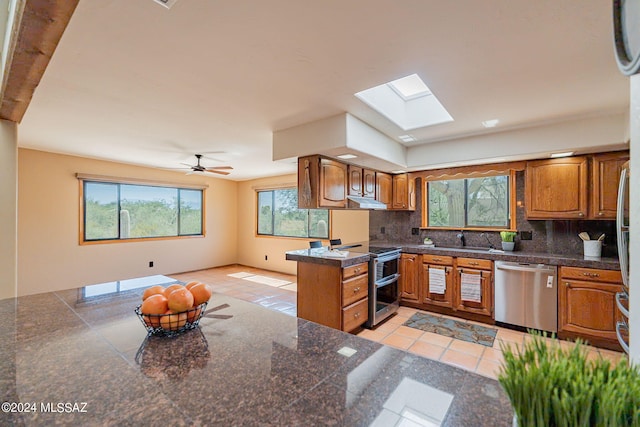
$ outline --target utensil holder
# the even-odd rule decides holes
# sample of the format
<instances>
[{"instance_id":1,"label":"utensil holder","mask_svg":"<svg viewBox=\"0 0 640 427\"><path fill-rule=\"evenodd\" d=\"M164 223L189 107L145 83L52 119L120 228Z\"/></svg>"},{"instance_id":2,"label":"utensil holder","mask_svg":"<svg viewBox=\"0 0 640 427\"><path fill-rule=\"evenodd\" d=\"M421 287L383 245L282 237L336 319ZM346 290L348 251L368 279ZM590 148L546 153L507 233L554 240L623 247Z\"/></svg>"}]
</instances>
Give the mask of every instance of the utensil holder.
<instances>
[{"instance_id":1,"label":"utensil holder","mask_svg":"<svg viewBox=\"0 0 640 427\"><path fill-rule=\"evenodd\" d=\"M583 240L584 246L584 257L589 259L590 258L601 258L602 242L598 240Z\"/></svg>"}]
</instances>

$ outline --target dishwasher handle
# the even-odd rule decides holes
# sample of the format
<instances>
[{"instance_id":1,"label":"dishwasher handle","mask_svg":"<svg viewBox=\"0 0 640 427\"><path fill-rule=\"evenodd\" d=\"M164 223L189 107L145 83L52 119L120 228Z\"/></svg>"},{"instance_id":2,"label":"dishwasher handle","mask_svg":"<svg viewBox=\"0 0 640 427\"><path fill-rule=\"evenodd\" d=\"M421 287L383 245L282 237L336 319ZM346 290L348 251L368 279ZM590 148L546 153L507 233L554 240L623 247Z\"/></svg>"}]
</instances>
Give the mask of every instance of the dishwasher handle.
<instances>
[{"instance_id":1,"label":"dishwasher handle","mask_svg":"<svg viewBox=\"0 0 640 427\"><path fill-rule=\"evenodd\" d=\"M545 273L554 274L552 268L544 267L530 267L518 264L500 264L496 263L496 269L515 271L524 272L528 272Z\"/></svg>"}]
</instances>

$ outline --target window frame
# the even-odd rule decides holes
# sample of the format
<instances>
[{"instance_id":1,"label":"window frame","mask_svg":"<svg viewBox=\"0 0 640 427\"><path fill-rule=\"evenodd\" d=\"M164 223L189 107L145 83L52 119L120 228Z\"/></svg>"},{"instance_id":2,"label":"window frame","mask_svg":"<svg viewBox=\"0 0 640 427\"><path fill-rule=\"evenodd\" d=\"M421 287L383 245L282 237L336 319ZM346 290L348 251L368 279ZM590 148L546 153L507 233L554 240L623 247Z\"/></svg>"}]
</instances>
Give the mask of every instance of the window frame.
<instances>
[{"instance_id":1,"label":"window frame","mask_svg":"<svg viewBox=\"0 0 640 427\"><path fill-rule=\"evenodd\" d=\"M206 237L206 192L208 185L192 184L177 184L173 182L169 182L131 178L123 178L77 173L76 178L78 179L79 191L79 233L78 237L80 245L86 245L105 244L149 241L172 240L176 240ZM177 229L178 235L142 237L95 239L86 240L85 213L85 182L112 184L118 185L118 205L120 205L120 185L129 185L155 187L174 189L178 190L178 203L176 207L178 217L180 213L179 196L180 190L196 190L201 191L201 234L180 234L180 223L178 219ZM118 215L118 237L121 232L120 223L120 215Z\"/></svg>"},{"instance_id":2,"label":"window frame","mask_svg":"<svg viewBox=\"0 0 640 427\"><path fill-rule=\"evenodd\" d=\"M517 231L517 223L516 219L517 215L516 209L517 207L516 168L508 168L501 170L485 170L455 173L451 170L440 171L433 171L423 177L422 187L421 191L422 197L422 221L421 228L432 230L458 230L481 231L501 231L506 230L513 231ZM495 226L482 227L478 226L453 226L445 227L429 225L429 204L428 183L433 181L454 180L491 177L492 176L508 176L508 207L509 205L508 220L509 223L507 227ZM466 201L468 195L465 193L465 223L468 215Z\"/></svg>"},{"instance_id":3,"label":"window frame","mask_svg":"<svg viewBox=\"0 0 640 427\"><path fill-rule=\"evenodd\" d=\"M308 240L312 239L316 240L321 239L327 240L331 234L331 214L330 210L324 209L317 209L297 208L307 212L307 236L291 236L274 234L275 228L275 210L272 208L271 217L271 233L261 233L259 229L260 203L260 193L271 192L272 194L272 206L275 206L275 191L293 190L297 191L299 189L294 185L274 188L270 187L266 188L255 188L255 227L254 229L256 237L267 238L301 239ZM318 210L327 211L327 237L311 236L309 232L311 228L309 222L311 210Z\"/></svg>"}]
</instances>

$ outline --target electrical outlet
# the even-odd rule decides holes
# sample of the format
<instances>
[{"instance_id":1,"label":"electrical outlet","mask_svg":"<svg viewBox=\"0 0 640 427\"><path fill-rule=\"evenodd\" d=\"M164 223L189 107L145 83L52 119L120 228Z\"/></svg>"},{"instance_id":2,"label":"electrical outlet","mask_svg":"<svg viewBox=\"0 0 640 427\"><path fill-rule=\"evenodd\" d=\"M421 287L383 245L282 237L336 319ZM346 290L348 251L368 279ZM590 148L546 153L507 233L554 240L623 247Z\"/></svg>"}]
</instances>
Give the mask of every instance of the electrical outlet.
<instances>
[{"instance_id":1,"label":"electrical outlet","mask_svg":"<svg viewBox=\"0 0 640 427\"><path fill-rule=\"evenodd\" d=\"M411 234L414 235L419 235L419 228L412 228L411 230Z\"/></svg>"},{"instance_id":2,"label":"electrical outlet","mask_svg":"<svg viewBox=\"0 0 640 427\"><path fill-rule=\"evenodd\" d=\"M520 240L532 240L532 231L520 231Z\"/></svg>"},{"instance_id":3,"label":"electrical outlet","mask_svg":"<svg viewBox=\"0 0 640 427\"><path fill-rule=\"evenodd\" d=\"M149 261L149 265L150 269L152 267L154 267L154 262L153 261Z\"/></svg>"},{"instance_id":4,"label":"electrical outlet","mask_svg":"<svg viewBox=\"0 0 640 427\"><path fill-rule=\"evenodd\" d=\"M264 258L265 258L265 261L269 260L268 259L268 257L266 254Z\"/></svg>"},{"instance_id":5,"label":"electrical outlet","mask_svg":"<svg viewBox=\"0 0 640 427\"><path fill-rule=\"evenodd\" d=\"M383 234L385 234L385 227L381 227L380 229L380 233Z\"/></svg>"}]
</instances>

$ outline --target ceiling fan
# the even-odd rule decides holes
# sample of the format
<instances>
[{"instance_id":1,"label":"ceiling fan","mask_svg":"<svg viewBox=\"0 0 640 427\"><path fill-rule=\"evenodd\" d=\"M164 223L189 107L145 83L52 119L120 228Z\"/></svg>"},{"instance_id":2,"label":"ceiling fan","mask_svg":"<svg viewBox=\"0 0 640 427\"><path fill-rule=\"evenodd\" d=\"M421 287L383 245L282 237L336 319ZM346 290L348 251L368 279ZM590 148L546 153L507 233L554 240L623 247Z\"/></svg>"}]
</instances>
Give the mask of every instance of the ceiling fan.
<instances>
[{"instance_id":1,"label":"ceiling fan","mask_svg":"<svg viewBox=\"0 0 640 427\"><path fill-rule=\"evenodd\" d=\"M187 175L196 173L203 174L214 174L227 175L230 173L226 170L232 170L234 167L228 166L206 167L202 166L200 162L203 155L199 154L194 154L197 159L197 164L193 165L185 163L180 163L186 166L190 169L187 173Z\"/></svg>"}]
</instances>

